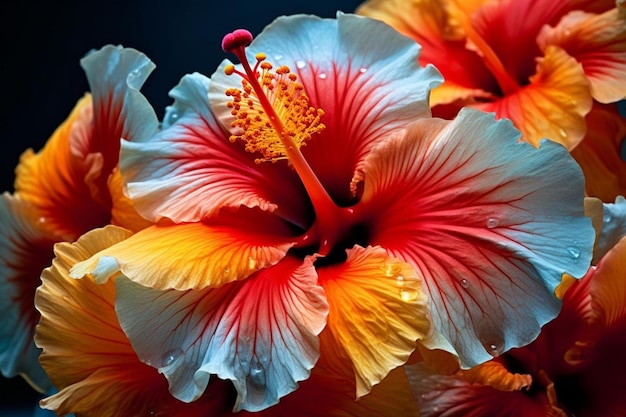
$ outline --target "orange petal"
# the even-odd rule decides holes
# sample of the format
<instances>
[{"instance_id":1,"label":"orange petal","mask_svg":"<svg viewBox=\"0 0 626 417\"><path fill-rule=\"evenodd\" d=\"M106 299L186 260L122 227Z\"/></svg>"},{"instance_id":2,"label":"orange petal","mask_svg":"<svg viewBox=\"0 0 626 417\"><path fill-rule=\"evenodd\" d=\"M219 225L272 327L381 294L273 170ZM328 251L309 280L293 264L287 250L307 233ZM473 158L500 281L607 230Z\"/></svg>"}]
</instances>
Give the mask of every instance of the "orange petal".
<instances>
[{"instance_id":1,"label":"orange petal","mask_svg":"<svg viewBox=\"0 0 626 417\"><path fill-rule=\"evenodd\" d=\"M626 281L625 277L626 271L626 238L623 238L603 257L598 266L592 281L590 290L593 309L600 312L604 326L609 326L620 321L626 324Z\"/></svg>"},{"instance_id":2,"label":"orange petal","mask_svg":"<svg viewBox=\"0 0 626 417\"><path fill-rule=\"evenodd\" d=\"M493 360L467 370L461 370L457 372L456 376L472 383L478 383L489 386L501 391L516 391L526 389L530 387L532 383L532 376L528 374L519 374L509 372L503 364L497 361Z\"/></svg>"},{"instance_id":3,"label":"orange petal","mask_svg":"<svg viewBox=\"0 0 626 417\"><path fill-rule=\"evenodd\" d=\"M242 224L239 228L225 224L212 224L196 223L173 225L154 225L140 231L127 239L101 251L85 261L73 266L71 273L72 277L81 277L87 274L92 274L97 282L104 282L119 271L138 284L160 290L171 289L184 290L194 288L220 287L226 283L245 278L256 271L274 264L281 260L293 244L292 239L279 236L275 232L278 225L270 220L269 216L260 218L248 212L238 212ZM255 226L251 223L255 220L260 223Z\"/></svg>"},{"instance_id":4,"label":"orange petal","mask_svg":"<svg viewBox=\"0 0 626 417\"><path fill-rule=\"evenodd\" d=\"M618 195L626 195L626 162L621 155L621 148L626 136L626 118L621 116L616 105L602 105L596 104L586 118L587 126L587 134L582 142L575 148L570 151L572 155L580 165L585 176L585 189L588 196L596 197L607 203L613 202Z\"/></svg>"},{"instance_id":5,"label":"orange petal","mask_svg":"<svg viewBox=\"0 0 626 417\"><path fill-rule=\"evenodd\" d=\"M495 112L499 118L510 118L518 129L522 132L524 140L538 147L541 139L546 138L565 145L569 149L574 148L583 138L586 132L585 116L591 108L592 101L589 89L589 84L579 63L560 48L555 46L548 46L545 52L545 56L539 60L536 74L530 78L530 84L515 93L495 102L482 104L474 106L485 111Z\"/></svg>"},{"instance_id":6,"label":"orange petal","mask_svg":"<svg viewBox=\"0 0 626 417\"><path fill-rule=\"evenodd\" d=\"M586 76L590 82L592 96L597 100L603 103L616 102L626 97L626 84L624 80L626 73L626 12L614 8L601 14L586 13L582 11L574 11L563 17L556 27L544 27L537 40L542 50L551 45L556 45L560 47L582 64Z\"/></svg>"},{"instance_id":7,"label":"orange petal","mask_svg":"<svg viewBox=\"0 0 626 417\"><path fill-rule=\"evenodd\" d=\"M372 387L383 379L390 370L405 363L416 347L415 340L425 337L428 332L430 324L426 307L426 298L422 290L421 280L411 266L387 255L386 251L379 247L364 248L356 246L348 251L348 258L344 263L318 269L319 279L326 293L330 308L328 326L337 343L344 348L354 367L356 378L356 393L359 398L368 393Z\"/></svg>"},{"instance_id":8,"label":"orange petal","mask_svg":"<svg viewBox=\"0 0 626 417\"><path fill-rule=\"evenodd\" d=\"M106 209L93 199L91 191L85 183L85 158L78 158L71 151L71 137L83 134L90 127L93 112L91 95L86 94L76 105L64 123L58 127L41 151L35 153L30 149L23 153L16 171L15 189L17 194L37 207L42 212L42 217L58 231L66 236L65 240L72 241L95 225L103 225L108 223L110 215ZM91 169L98 169L102 167L102 161L93 155Z\"/></svg>"},{"instance_id":9,"label":"orange petal","mask_svg":"<svg viewBox=\"0 0 626 417\"><path fill-rule=\"evenodd\" d=\"M117 167L109 178L108 184L112 199L111 223L135 232L143 229L154 224L141 216L137 211L132 201L124 194L124 190L123 180Z\"/></svg>"}]
</instances>

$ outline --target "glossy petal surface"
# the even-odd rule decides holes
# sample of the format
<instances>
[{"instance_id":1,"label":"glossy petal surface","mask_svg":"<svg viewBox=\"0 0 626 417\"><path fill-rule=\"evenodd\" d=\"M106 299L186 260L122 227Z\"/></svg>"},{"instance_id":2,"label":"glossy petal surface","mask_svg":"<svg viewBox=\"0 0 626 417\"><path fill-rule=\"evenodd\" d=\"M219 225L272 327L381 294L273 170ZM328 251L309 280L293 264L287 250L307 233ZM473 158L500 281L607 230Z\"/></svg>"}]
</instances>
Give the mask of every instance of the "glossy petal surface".
<instances>
[{"instance_id":1,"label":"glossy petal surface","mask_svg":"<svg viewBox=\"0 0 626 417\"><path fill-rule=\"evenodd\" d=\"M326 324L327 306L321 287L316 284L317 277L311 259L301 264L296 259L288 258L273 267L265 269L242 282L211 289L182 292L172 290L164 292L141 286L128 280L118 278L118 299L116 304L122 325L142 361L151 364L168 378L172 394L183 401L191 401L202 395L211 374L232 381L238 392L235 410L258 411L277 403L279 399L297 388L297 382L307 378L319 355L317 336Z\"/></svg>"},{"instance_id":2,"label":"glossy petal surface","mask_svg":"<svg viewBox=\"0 0 626 417\"><path fill-rule=\"evenodd\" d=\"M422 277L428 294L434 329L442 338L424 343L431 348L440 348L458 354L464 367L480 363L513 347L527 344L536 337L541 326L558 314L560 303L553 294L565 271L578 278L584 275L590 263L594 232L589 219L583 213L582 178L578 167L562 146L546 141L538 150L527 144L517 142L518 132L506 121L493 122L493 116L465 109L455 121L427 120L417 122L374 150L365 162L363 201L376 216L371 221L370 241L389 250L391 254L412 264Z\"/></svg>"}]
</instances>

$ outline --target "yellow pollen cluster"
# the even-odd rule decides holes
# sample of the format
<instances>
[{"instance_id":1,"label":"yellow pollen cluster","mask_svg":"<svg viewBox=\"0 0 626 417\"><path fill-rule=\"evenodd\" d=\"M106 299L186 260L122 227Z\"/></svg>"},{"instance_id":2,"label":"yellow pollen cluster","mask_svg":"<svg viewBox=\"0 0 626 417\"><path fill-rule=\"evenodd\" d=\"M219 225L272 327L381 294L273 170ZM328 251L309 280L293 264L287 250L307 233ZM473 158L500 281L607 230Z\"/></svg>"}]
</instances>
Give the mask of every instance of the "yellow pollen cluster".
<instances>
[{"instance_id":1,"label":"yellow pollen cluster","mask_svg":"<svg viewBox=\"0 0 626 417\"><path fill-rule=\"evenodd\" d=\"M226 90L226 95L232 98L228 105L235 120L231 123L232 127L239 128L242 133L231 135L230 142L240 140L244 143L246 152L260 152L264 157L256 159L257 163L269 161L274 162L281 159L287 159L287 147L295 147L299 149L314 134L322 131L325 127L320 120L324 113L323 110L312 107L302 85L297 80L297 76L286 66L282 66L273 71L271 63L264 61L266 55L258 54L254 74L242 78L242 89L233 88ZM230 66L225 69L227 76L238 72ZM258 82L257 89L250 82ZM254 81L247 78L254 75Z\"/></svg>"}]
</instances>

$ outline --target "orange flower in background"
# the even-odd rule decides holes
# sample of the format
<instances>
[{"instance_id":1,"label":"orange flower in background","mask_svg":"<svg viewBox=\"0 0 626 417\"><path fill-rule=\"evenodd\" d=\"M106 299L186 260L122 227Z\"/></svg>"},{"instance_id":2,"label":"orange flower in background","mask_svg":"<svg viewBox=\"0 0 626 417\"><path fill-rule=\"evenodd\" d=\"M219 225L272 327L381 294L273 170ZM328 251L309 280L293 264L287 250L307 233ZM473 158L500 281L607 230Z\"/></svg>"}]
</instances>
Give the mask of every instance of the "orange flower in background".
<instances>
[{"instance_id":1,"label":"orange flower in background","mask_svg":"<svg viewBox=\"0 0 626 417\"><path fill-rule=\"evenodd\" d=\"M0 198L0 313L0 369L3 375L9 377L21 374L38 389L46 392L51 386L38 361L39 352L32 340L39 315L32 306L35 289L40 283L41 270L51 264L54 242L73 241L88 230L113 222L135 230L142 228L147 222L139 217L121 191L118 174L115 170L119 157L120 141L122 137L131 140L156 130L157 120L155 114L149 112L137 113L136 108L146 99L137 92L154 66L143 54L131 49L110 46L90 54L81 61L91 88L91 93L79 100L69 117L54 133L41 151L35 153L30 149L24 152L17 167L14 194L4 193Z\"/></svg>"},{"instance_id":2,"label":"orange flower in background","mask_svg":"<svg viewBox=\"0 0 626 417\"><path fill-rule=\"evenodd\" d=\"M582 140L588 130L585 118L595 101L602 103L616 102L626 97L626 14L623 1L605 0L583 1L559 0L484 0L466 1L444 0L369 0L357 9L357 13L383 20L422 45L421 64L432 63L442 72L446 82L432 93L431 102L435 116L452 117L461 107L468 106L495 113L499 118L510 118L523 134L523 139L537 146L542 138L548 138L572 149Z\"/></svg>"}]
</instances>

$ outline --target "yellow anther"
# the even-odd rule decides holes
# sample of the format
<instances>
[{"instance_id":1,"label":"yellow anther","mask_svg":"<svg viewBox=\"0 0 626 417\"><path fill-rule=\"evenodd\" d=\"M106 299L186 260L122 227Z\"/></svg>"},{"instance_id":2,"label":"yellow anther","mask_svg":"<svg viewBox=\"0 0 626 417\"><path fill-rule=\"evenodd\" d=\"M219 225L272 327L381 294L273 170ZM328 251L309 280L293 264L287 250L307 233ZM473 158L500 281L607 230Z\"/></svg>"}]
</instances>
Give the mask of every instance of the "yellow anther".
<instances>
[{"instance_id":1,"label":"yellow anther","mask_svg":"<svg viewBox=\"0 0 626 417\"><path fill-rule=\"evenodd\" d=\"M224 69L224 73L227 75L231 75L235 72L235 68L234 65L230 64L231 65L227 65Z\"/></svg>"},{"instance_id":2,"label":"yellow anther","mask_svg":"<svg viewBox=\"0 0 626 417\"><path fill-rule=\"evenodd\" d=\"M227 104L235 118L230 125L240 131L229 138L231 142L239 140L243 142L245 151L258 152L264 156L254 161L258 163L265 161L275 162L282 159L288 159L286 146L290 149L299 148L316 133L321 131L326 127L320 122L324 112L311 106L303 86L297 80L297 76L286 66L281 66L272 72L273 65L265 60L265 54L256 54L260 73L255 70L242 79L242 89L228 89L225 94L233 99ZM252 86L251 74L256 78L259 88ZM245 110L240 106L245 102ZM236 72L233 67L231 74ZM268 104L272 108L265 108Z\"/></svg>"},{"instance_id":3,"label":"yellow anther","mask_svg":"<svg viewBox=\"0 0 626 417\"><path fill-rule=\"evenodd\" d=\"M266 59L266 54L262 53L257 53L255 56L255 57L257 61L262 61Z\"/></svg>"}]
</instances>

